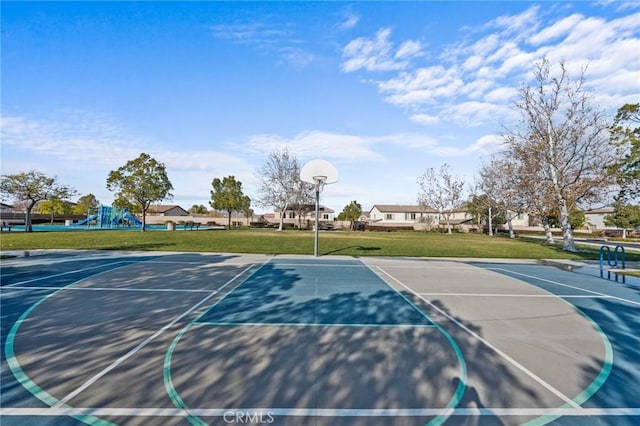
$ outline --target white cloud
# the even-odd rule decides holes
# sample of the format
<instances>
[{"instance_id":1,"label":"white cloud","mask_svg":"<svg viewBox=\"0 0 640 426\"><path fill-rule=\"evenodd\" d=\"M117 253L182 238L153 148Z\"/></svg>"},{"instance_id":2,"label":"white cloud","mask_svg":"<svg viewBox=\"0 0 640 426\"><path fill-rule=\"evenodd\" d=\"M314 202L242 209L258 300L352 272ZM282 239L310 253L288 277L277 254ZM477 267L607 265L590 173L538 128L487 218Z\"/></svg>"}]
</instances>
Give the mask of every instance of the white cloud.
<instances>
[{"instance_id":1,"label":"white cloud","mask_svg":"<svg viewBox=\"0 0 640 426\"><path fill-rule=\"evenodd\" d=\"M409 40L405 42L399 47L394 56L397 59L407 58L421 55L422 47L421 43L416 41Z\"/></svg>"},{"instance_id":2,"label":"white cloud","mask_svg":"<svg viewBox=\"0 0 640 426\"><path fill-rule=\"evenodd\" d=\"M454 147L440 146L434 149L434 153L444 157L470 156L471 155L475 156L488 155L498 152L504 149L502 139L499 135L493 134L480 137L472 144L468 146L460 148L458 147Z\"/></svg>"},{"instance_id":3,"label":"white cloud","mask_svg":"<svg viewBox=\"0 0 640 426\"><path fill-rule=\"evenodd\" d=\"M315 55L302 46L302 42L296 35L294 26L285 22L273 22L262 20L245 23L241 22L212 25L209 28L216 39L229 40L234 43L250 46L262 54L273 54L282 61L300 69L310 65L315 59Z\"/></svg>"},{"instance_id":4,"label":"white cloud","mask_svg":"<svg viewBox=\"0 0 640 426\"><path fill-rule=\"evenodd\" d=\"M254 152L270 152L276 149L287 148L301 159L310 159L319 156L346 161L353 161L377 159L383 158L371 149L371 145L375 142L370 139L353 135L315 131L304 131L290 138L283 137L279 135L258 135L250 136L247 144L242 144Z\"/></svg>"},{"instance_id":5,"label":"white cloud","mask_svg":"<svg viewBox=\"0 0 640 426\"><path fill-rule=\"evenodd\" d=\"M411 63L386 67L397 74L375 83L379 93L387 103L403 108L412 122L424 124L449 121L464 126L493 123L498 125L514 118L511 104L520 86L532 83L534 64L546 56L553 64L564 62L571 78L577 78L586 66L586 86L594 91L596 103L606 103L605 107L610 107L609 102L640 95L638 81L640 70L640 48L639 26L640 13L632 13L615 19L577 14L563 14L561 9L532 6L518 14L501 16L475 28L466 28L467 38L444 47L440 52L430 52L441 62L413 68ZM386 64L395 64L389 59L392 46L388 39L391 31L387 30L376 37L381 47L377 51L384 51L384 55L362 55L360 64L351 63L350 71L372 71L380 69L381 58L387 60ZM356 39L350 47L355 48L358 40L360 44L356 51L363 52L365 40L371 44L370 53L375 50L370 39ZM366 63L365 59L377 58L374 62ZM424 49L416 47L417 53Z\"/></svg>"},{"instance_id":6,"label":"white cloud","mask_svg":"<svg viewBox=\"0 0 640 426\"><path fill-rule=\"evenodd\" d=\"M356 14L349 10L344 13L343 19L339 26L340 29L346 30L354 28L358 23L360 21L360 17Z\"/></svg>"},{"instance_id":7,"label":"white cloud","mask_svg":"<svg viewBox=\"0 0 640 426\"><path fill-rule=\"evenodd\" d=\"M421 46L419 42L409 40L404 42L397 50L389 39L391 34L391 28L383 28L378 31L373 39L362 37L350 41L343 49L343 57L342 70L346 72L353 72L362 69L369 71L387 71L400 70L406 68L409 64L409 59L421 54Z\"/></svg>"},{"instance_id":8,"label":"white cloud","mask_svg":"<svg viewBox=\"0 0 640 426\"><path fill-rule=\"evenodd\" d=\"M431 125L436 124L440 122L440 118L436 115L431 115L422 113L420 114L413 114L410 118L410 120L418 124L425 125Z\"/></svg>"},{"instance_id":9,"label":"white cloud","mask_svg":"<svg viewBox=\"0 0 640 426\"><path fill-rule=\"evenodd\" d=\"M562 37L568 34L570 30L574 28L578 23L585 18L579 14L574 14L558 21L550 26L543 29L539 32L532 35L528 40L529 43L533 45L537 45L551 41Z\"/></svg>"}]
</instances>

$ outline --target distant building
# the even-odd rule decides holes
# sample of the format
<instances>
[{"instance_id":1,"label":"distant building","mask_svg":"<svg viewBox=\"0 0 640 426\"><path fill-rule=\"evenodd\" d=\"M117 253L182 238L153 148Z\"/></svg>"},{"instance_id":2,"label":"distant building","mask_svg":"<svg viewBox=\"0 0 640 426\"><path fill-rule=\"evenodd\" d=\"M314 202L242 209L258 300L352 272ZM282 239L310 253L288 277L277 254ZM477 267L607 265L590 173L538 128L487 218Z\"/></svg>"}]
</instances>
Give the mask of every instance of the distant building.
<instances>
[{"instance_id":1,"label":"distant building","mask_svg":"<svg viewBox=\"0 0 640 426\"><path fill-rule=\"evenodd\" d=\"M289 205L283 213L284 223L293 224L294 226L308 229L314 226L315 220L315 204L304 204L300 205ZM335 211L321 204L318 209L319 215L318 222L332 223L335 219ZM273 215L269 214L262 215L271 223L274 224L278 224L280 220L280 211L278 209Z\"/></svg>"},{"instance_id":2,"label":"distant building","mask_svg":"<svg viewBox=\"0 0 640 426\"><path fill-rule=\"evenodd\" d=\"M374 223L388 225L412 225L416 223L432 221L437 221L438 214L436 210L416 205L393 205L375 204L368 213L370 223Z\"/></svg>"},{"instance_id":3,"label":"distant building","mask_svg":"<svg viewBox=\"0 0 640 426\"><path fill-rule=\"evenodd\" d=\"M191 214L181 207L177 205L151 205L147 211L147 214L161 216L188 216Z\"/></svg>"},{"instance_id":4,"label":"distant building","mask_svg":"<svg viewBox=\"0 0 640 426\"><path fill-rule=\"evenodd\" d=\"M614 213L614 207L604 207L602 208L592 209L584 211L585 218L585 222L591 227L592 231L616 228L614 227L607 227L604 222L605 216L610 215Z\"/></svg>"}]
</instances>

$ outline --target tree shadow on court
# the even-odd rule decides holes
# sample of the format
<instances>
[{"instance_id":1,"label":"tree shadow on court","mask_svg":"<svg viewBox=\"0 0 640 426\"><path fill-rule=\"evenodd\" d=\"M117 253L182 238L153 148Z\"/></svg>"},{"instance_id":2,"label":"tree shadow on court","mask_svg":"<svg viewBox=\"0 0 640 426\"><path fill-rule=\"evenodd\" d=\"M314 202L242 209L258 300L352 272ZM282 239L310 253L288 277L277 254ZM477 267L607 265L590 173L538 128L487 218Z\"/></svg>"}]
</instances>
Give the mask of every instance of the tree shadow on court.
<instances>
[{"instance_id":1,"label":"tree shadow on court","mask_svg":"<svg viewBox=\"0 0 640 426\"><path fill-rule=\"evenodd\" d=\"M367 253L376 251L381 250L381 247L373 246L351 245L353 246L349 246L325 252L323 255L327 255L336 254L347 251L348 252L352 252L354 249L358 253Z\"/></svg>"},{"instance_id":2,"label":"tree shadow on court","mask_svg":"<svg viewBox=\"0 0 640 426\"><path fill-rule=\"evenodd\" d=\"M505 407L521 408L523 397L529 404L544 403L537 391L522 381L497 354L414 295L369 285L327 288L320 296L299 285L306 284L294 268L266 265L253 275L257 280L239 285L230 293L222 292L179 321L68 403L75 407L174 407L164 388L164 357L175 336L191 321L204 313L179 340L171 359L171 379L178 394L190 408L249 408L254 407L351 409L355 410L444 408L452 399L460 408ZM90 290L65 290L46 300L24 321L16 338L15 351L27 376L58 399L63 398L204 299L214 290L241 273L246 266L230 265L222 270L209 264L224 261L229 257L200 257L193 254L182 256L179 263L156 261L85 279L80 285ZM425 425L434 416L376 417L305 416L276 417L273 424L306 425ZM499 424L519 421L486 415L475 417L451 416L447 424ZM469 377L463 378L457 356L449 340L403 297L415 304L451 336L464 357ZM458 318L462 324L482 336L482 328ZM131 418L109 418L117 423L131 424ZM434 302L442 311L452 315L443 301ZM210 424L225 424L221 418L206 418ZM98 290L106 286L127 291ZM218 303L204 314L205 307Z\"/></svg>"},{"instance_id":3,"label":"tree shadow on court","mask_svg":"<svg viewBox=\"0 0 640 426\"><path fill-rule=\"evenodd\" d=\"M638 307L611 299L600 298L573 302L589 317L599 325L610 341L613 351L613 366L609 376L600 388L584 405L589 407L630 408L640 407L640 333L640 319ZM594 377L601 372L586 364L584 368L584 387L589 386ZM616 424L625 425L638 425L638 417L632 418L616 417ZM604 360L593 358L593 364L602 365Z\"/></svg>"},{"instance_id":4,"label":"tree shadow on court","mask_svg":"<svg viewBox=\"0 0 640 426\"><path fill-rule=\"evenodd\" d=\"M167 329L165 339L159 347L157 340L149 341L148 348L153 348L152 358L141 353L135 364L143 363L142 374L135 378L126 377L111 388L107 386L101 394L106 405L124 395L131 395L133 399L140 399L140 407L148 397L147 379L152 375L159 375L158 395L162 396L160 406L169 402L162 387L162 356L171 339L170 330L179 329L198 315L197 305L208 297L215 296L214 291L246 270L248 265L226 265L222 268L214 268L215 264L233 259L234 255L204 255L192 253L167 257L123 256L93 263L96 268L73 272L91 266L91 262L63 262L22 268L16 267L16 273L22 271L22 277L32 280L39 275L48 278L39 284L35 281L31 285L40 287L53 281L60 287L74 283L72 287L53 293L47 290L2 288L2 338L3 350L10 329L20 316L35 304L41 302L22 322L13 340L12 349L24 375L22 379L31 381L57 399L63 398L102 370L174 321L176 326ZM35 399L26 392L16 392L21 387L8 368L2 350L3 376L1 393L3 406L34 406ZM147 372L152 359L160 366ZM125 260L122 264L115 260Z\"/></svg>"},{"instance_id":5,"label":"tree shadow on court","mask_svg":"<svg viewBox=\"0 0 640 426\"><path fill-rule=\"evenodd\" d=\"M180 341L172 358L172 380L179 395L189 407L266 407L356 409L411 408L444 408L460 387L464 392L458 394L457 408L546 406L549 397L512 372L513 368L492 350L412 294L380 289L373 292L338 290L322 297L299 297L291 291L301 278L291 271L284 273L280 270L259 286L240 287L202 318L200 325L191 329ZM424 424L434 418L425 416L391 418L318 416L314 421L323 424L365 425ZM522 417L501 418L489 415L471 417L455 416L448 420L453 424L501 424L529 420ZM409 300L443 327L453 338L463 355L469 377L462 377L458 358L449 340L421 313L405 300ZM275 424L307 424L298 419L281 417ZM482 328L458 318L459 322L481 336ZM443 302L434 301L440 310L451 315ZM476 386L479 382L483 388L482 393Z\"/></svg>"}]
</instances>

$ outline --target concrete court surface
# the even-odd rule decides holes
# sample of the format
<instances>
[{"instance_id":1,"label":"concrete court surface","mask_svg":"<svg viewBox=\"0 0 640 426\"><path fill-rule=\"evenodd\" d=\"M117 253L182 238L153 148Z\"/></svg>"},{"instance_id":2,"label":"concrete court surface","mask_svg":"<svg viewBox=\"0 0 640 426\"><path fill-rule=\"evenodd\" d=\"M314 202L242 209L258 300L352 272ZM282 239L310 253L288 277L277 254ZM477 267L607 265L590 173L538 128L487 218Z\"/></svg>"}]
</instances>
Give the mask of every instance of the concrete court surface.
<instances>
[{"instance_id":1,"label":"concrete court surface","mask_svg":"<svg viewBox=\"0 0 640 426\"><path fill-rule=\"evenodd\" d=\"M459 260L284 256L178 253L56 252L2 261L2 384L0 395L3 424L232 424L343 425L494 424L637 424L640 419L640 360L637 335L640 300L638 288L526 262Z\"/></svg>"}]
</instances>

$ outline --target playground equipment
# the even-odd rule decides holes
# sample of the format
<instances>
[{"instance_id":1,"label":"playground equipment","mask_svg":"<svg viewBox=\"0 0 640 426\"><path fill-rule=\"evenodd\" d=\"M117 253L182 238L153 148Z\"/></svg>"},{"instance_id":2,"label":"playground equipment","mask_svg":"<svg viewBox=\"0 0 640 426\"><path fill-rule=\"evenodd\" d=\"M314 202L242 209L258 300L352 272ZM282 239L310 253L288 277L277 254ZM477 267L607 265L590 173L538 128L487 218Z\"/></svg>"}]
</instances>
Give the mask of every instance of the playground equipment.
<instances>
[{"instance_id":1,"label":"playground equipment","mask_svg":"<svg viewBox=\"0 0 640 426\"><path fill-rule=\"evenodd\" d=\"M604 279L604 271L607 270L607 279L611 280L611 274L613 271L615 280L618 283L618 275L622 275L622 283L625 283L625 273L618 273L619 270L625 270L626 256L624 247L620 245L615 246L614 251L614 257L612 261L611 256L611 250L609 246L603 245L600 248L600 254L599 258L600 262L600 277ZM604 253L607 252L607 266L610 268L605 268L604 259ZM620 264L621 268L618 269L619 261L618 253L620 253Z\"/></svg>"},{"instance_id":2,"label":"playground equipment","mask_svg":"<svg viewBox=\"0 0 640 426\"><path fill-rule=\"evenodd\" d=\"M142 222L132 215L128 209L121 209L116 207L100 205L96 214L74 224L74 226L81 226L83 225L92 226L94 222L96 227L101 229L110 228L115 228L137 226L141 226Z\"/></svg>"}]
</instances>

